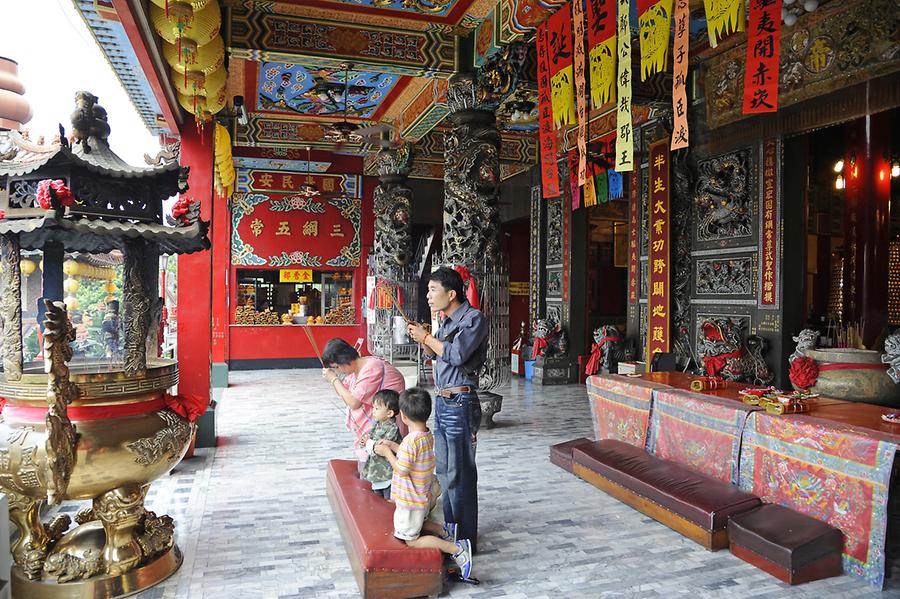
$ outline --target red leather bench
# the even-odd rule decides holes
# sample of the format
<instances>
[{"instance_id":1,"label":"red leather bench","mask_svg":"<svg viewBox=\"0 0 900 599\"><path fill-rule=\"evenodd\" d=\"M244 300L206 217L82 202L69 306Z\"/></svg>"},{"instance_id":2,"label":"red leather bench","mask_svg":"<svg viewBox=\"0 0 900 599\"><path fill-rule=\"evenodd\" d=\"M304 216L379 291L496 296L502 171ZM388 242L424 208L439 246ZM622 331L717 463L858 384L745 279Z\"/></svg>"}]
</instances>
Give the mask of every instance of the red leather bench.
<instances>
[{"instance_id":1,"label":"red leather bench","mask_svg":"<svg viewBox=\"0 0 900 599\"><path fill-rule=\"evenodd\" d=\"M556 465L571 473L573 472L572 463L573 465L573 452L574 448L583 444L593 443L589 438L581 437L550 446L550 462Z\"/></svg>"},{"instance_id":2,"label":"red leather bench","mask_svg":"<svg viewBox=\"0 0 900 599\"><path fill-rule=\"evenodd\" d=\"M573 451L573 473L634 508L653 518L711 550L728 548L726 525L730 516L748 511L759 506L761 502L757 496L742 491L735 486L702 474L675 462L658 458L635 446L614 439L605 439L598 442L578 445Z\"/></svg>"},{"instance_id":3,"label":"red leather bench","mask_svg":"<svg viewBox=\"0 0 900 599\"><path fill-rule=\"evenodd\" d=\"M332 460L328 463L326 479L327 493L339 527L351 565L363 599L402 599L422 596L437 597L442 590L443 556L437 549L413 549L393 536L393 517L394 505L373 493L368 482L358 477L356 460Z\"/></svg>"}]
</instances>

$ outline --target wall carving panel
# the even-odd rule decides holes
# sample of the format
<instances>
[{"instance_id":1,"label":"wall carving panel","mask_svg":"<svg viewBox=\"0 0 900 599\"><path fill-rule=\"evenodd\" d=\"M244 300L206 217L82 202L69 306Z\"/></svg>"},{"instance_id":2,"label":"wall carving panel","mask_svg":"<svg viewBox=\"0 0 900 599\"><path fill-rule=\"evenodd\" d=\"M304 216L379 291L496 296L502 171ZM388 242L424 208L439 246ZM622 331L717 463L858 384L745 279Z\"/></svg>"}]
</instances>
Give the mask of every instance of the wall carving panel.
<instances>
[{"instance_id":1,"label":"wall carving panel","mask_svg":"<svg viewBox=\"0 0 900 599\"><path fill-rule=\"evenodd\" d=\"M551 198L547 200L547 264L562 264L563 240L563 225L562 198Z\"/></svg>"},{"instance_id":2,"label":"wall carving panel","mask_svg":"<svg viewBox=\"0 0 900 599\"><path fill-rule=\"evenodd\" d=\"M725 242L751 237L754 233L754 223L756 196L752 191L755 187L756 176L751 176L752 165L750 150L745 148L734 152L699 162L698 167L698 179L694 195L695 215L695 239L699 242Z\"/></svg>"},{"instance_id":3,"label":"wall carving panel","mask_svg":"<svg viewBox=\"0 0 900 599\"><path fill-rule=\"evenodd\" d=\"M696 260L695 291L696 295L751 295L755 289L754 282L754 258L749 256L741 257Z\"/></svg>"}]
</instances>

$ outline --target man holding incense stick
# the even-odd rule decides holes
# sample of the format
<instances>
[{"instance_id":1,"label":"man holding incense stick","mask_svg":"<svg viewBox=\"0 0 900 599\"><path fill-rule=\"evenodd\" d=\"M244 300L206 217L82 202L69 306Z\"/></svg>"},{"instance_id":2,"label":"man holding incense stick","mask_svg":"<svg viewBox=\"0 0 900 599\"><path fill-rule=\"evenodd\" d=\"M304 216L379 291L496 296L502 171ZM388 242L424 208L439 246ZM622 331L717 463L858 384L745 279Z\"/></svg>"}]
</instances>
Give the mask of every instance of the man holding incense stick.
<instances>
[{"instance_id":1,"label":"man holding incense stick","mask_svg":"<svg viewBox=\"0 0 900 599\"><path fill-rule=\"evenodd\" d=\"M463 292L463 279L458 271L442 266L433 272L429 278L427 299L432 312L444 312L444 319L436 334L432 335L420 323L409 323L408 335L422 345L427 353L434 358L434 375L436 391L434 418L436 472L443 491L443 503L445 521L459 525L459 538L470 539L474 552L477 545L478 506L477 501L477 472L475 460L476 437L481 421L481 408L477 394L478 372L486 360L488 330L483 314L468 302Z\"/></svg>"}]
</instances>

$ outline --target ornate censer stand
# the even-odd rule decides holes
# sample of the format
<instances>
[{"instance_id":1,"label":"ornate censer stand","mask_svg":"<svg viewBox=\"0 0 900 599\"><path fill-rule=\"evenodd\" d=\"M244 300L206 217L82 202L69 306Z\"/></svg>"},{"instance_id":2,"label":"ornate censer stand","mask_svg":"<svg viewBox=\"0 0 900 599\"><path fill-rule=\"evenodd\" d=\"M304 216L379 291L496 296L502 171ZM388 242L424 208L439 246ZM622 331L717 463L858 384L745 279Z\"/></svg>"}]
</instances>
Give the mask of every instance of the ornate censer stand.
<instances>
[{"instance_id":1,"label":"ornate censer stand","mask_svg":"<svg viewBox=\"0 0 900 599\"><path fill-rule=\"evenodd\" d=\"M191 206L170 226L163 226L162 200L185 190L186 170L173 163L151 168L128 166L108 148L106 114L92 95L80 91L73 119L76 143L36 147L13 132L2 132L17 150L0 163L0 206L6 213L0 221L0 259L3 374L0 378L0 395L7 400L0 419L0 490L9 496L10 519L21 532L13 545L12 592L17 599L111 598L131 595L166 579L179 568L183 557L174 542L174 521L145 509L144 502L150 482L169 472L184 456L195 428L166 390L178 383L177 362L158 358L157 333L162 307L158 286L158 255L208 249L207 224L199 221L197 206ZM75 334L62 299L62 270L66 252L103 253L117 250L123 253L124 346L121 361L101 360L72 363ZM22 349L22 301L20 251L43 251L43 298L38 310L43 329L43 363L24 364ZM69 500L92 501L74 517L62 514L45 523L39 518L42 503L57 504Z\"/></svg>"}]
</instances>

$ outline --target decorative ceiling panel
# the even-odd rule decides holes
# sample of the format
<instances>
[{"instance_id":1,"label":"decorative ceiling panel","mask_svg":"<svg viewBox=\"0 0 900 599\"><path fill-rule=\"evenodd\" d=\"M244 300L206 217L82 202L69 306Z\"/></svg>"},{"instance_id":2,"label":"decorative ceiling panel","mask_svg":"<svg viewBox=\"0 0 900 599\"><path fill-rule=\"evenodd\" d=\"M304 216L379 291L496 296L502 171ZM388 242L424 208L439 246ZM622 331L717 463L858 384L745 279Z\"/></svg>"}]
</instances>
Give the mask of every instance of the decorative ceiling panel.
<instances>
[{"instance_id":1,"label":"decorative ceiling panel","mask_svg":"<svg viewBox=\"0 0 900 599\"><path fill-rule=\"evenodd\" d=\"M379 110L394 89L407 83L406 79L398 75L352 69L346 73L347 93L345 98L345 71L332 67L317 68L288 63L266 62L259 65L257 81L257 110L279 112L309 116L342 116L345 112L348 117L359 119L374 119L378 117Z\"/></svg>"}]
</instances>

